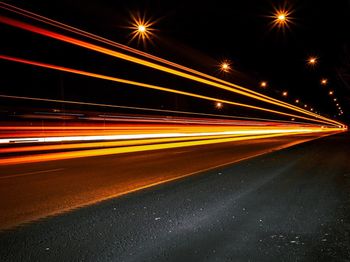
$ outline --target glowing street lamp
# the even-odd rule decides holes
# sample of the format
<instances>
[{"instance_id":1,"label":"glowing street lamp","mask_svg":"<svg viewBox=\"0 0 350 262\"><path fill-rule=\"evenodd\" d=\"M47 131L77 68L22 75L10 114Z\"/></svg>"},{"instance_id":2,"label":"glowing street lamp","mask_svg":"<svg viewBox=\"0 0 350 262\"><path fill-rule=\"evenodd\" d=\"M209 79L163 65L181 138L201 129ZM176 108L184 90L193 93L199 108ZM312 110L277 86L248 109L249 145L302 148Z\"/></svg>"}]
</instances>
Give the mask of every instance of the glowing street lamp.
<instances>
[{"instance_id":1,"label":"glowing street lamp","mask_svg":"<svg viewBox=\"0 0 350 262\"><path fill-rule=\"evenodd\" d=\"M299 103L300 101L301 100L297 99L296 98L295 103Z\"/></svg>"},{"instance_id":2,"label":"glowing street lamp","mask_svg":"<svg viewBox=\"0 0 350 262\"><path fill-rule=\"evenodd\" d=\"M138 15L131 15L132 19L131 26L127 28L132 29L131 33L132 37L130 41L133 41L136 37L138 40L138 44L141 40L145 45L147 40L151 41L151 37L155 36L154 35L153 30L154 32L154 29L150 27L155 23L150 20L146 20L145 17L141 17L138 13Z\"/></svg>"},{"instance_id":3,"label":"glowing street lamp","mask_svg":"<svg viewBox=\"0 0 350 262\"><path fill-rule=\"evenodd\" d=\"M217 109L221 109L223 106L224 105L220 102L217 102L215 106L216 106Z\"/></svg>"},{"instance_id":4,"label":"glowing street lamp","mask_svg":"<svg viewBox=\"0 0 350 262\"><path fill-rule=\"evenodd\" d=\"M287 97L288 96L288 92L286 91L285 90L282 94L282 96Z\"/></svg>"},{"instance_id":5,"label":"glowing street lamp","mask_svg":"<svg viewBox=\"0 0 350 262\"><path fill-rule=\"evenodd\" d=\"M330 92L329 90L329 95L333 95L334 93L335 92L331 90Z\"/></svg>"},{"instance_id":6,"label":"glowing street lamp","mask_svg":"<svg viewBox=\"0 0 350 262\"><path fill-rule=\"evenodd\" d=\"M322 79L321 82L322 85L327 85L328 81L327 79Z\"/></svg>"},{"instance_id":7,"label":"glowing street lamp","mask_svg":"<svg viewBox=\"0 0 350 262\"><path fill-rule=\"evenodd\" d=\"M288 28L290 23L291 23L292 18L290 16L292 12L292 11L285 8L274 8L274 14L271 16L270 16L273 20L271 24L272 27L283 28L283 30L286 26Z\"/></svg>"},{"instance_id":8,"label":"glowing street lamp","mask_svg":"<svg viewBox=\"0 0 350 262\"><path fill-rule=\"evenodd\" d=\"M317 61L317 57L309 57L308 62L308 64L312 66L316 65Z\"/></svg>"},{"instance_id":9,"label":"glowing street lamp","mask_svg":"<svg viewBox=\"0 0 350 262\"><path fill-rule=\"evenodd\" d=\"M231 69L231 65L229 61L227 60L223 61L220 65L220 70L224 72L229 72Z\"/></svg>"},{"instance_id":10,"label":"glowing street lamp","mask_svg":"<svg viewBox=\"0 0 350 262\"><path fill-rule=\"evenodd\" d=\"M307 108L308 106L309 105L305 104L304 107Z\"/></svg>"},{"instance_id":11,"label":"glowing street lamp","mask_svg":"<svg viewBox=\"0 0 350 262\"><path fill-rule=\"evenodd\" d=\"M261 87L263 88L267 87L267 82L266 81L262 81L260 84Z\"/></svg>"},{"instance_id":12,"label":"glowing street lamp","mask_svg":"<svg viewBox=\"0 0 350 262\"><path fill-rule=\"evenodd\" d=\"M142 24L139 24L138 27L138 29L137 29L140 34L145 34L146 32L146 26Z\"/></svg>"},{"instance_id":13,"label":"glowing street lamp","mask_svg":"<svg viewBox=\"0 0 350 262\"><path fill-rule=\"evenodd\" d=\"M277 15L277 20L281 23L285 23L286 21L286 14L285 13L281 13Z\"/></svg>"},{"instance_id":14,"label":"glowing street lamp","mask_svg":"<svg viewBox=\"0 0 350 262\"><path fill-rule=\"evenodd\" d=\"M332 100L336 102L337 100L337 98L335 98Z\"/></svg>"}]
</instances>

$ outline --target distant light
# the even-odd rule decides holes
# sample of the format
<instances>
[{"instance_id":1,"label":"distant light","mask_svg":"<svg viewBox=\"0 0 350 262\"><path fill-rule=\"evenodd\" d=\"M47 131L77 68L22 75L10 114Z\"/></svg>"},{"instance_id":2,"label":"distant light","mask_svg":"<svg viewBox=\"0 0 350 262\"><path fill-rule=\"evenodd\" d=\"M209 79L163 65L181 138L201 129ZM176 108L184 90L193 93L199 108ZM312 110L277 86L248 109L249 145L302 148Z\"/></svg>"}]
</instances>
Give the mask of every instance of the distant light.
<instances>
[{"instance_id":1,"label":"distant light","mask_svg":"<svg viewBox=\"0 0 350 262\"><path fill-rule=\"evenodd\" d=\"M288 92L286 91L285 91L281 94L285 97L288 96Z\"/></svg>"},{"instance_id":2,"label":"distant light","mask_svg":"<svg viewBox=\"0 0 350 262\"><path fill-rule=\"evenodd\" d=\"M283 28L283 29L287 27L288 28L290 23L292 19L290 15L291 15L292 11L285 8L274 8L274 14L271 16L269 17L273 18L273 20L271 24L272 27Z\"/></svg>"},{"instance_id":3,"label":"distant light","mask_svg":"<svg viewBox=\"0 0 350 262\"><path fill-rule=\"evenodd\" d=\"M296 98L295 103L299 103L300 101L301 100L297 99Z\"/></svg>"},{"instance_id":4,"label":"distant light","mask_svg":"<svg viewBox=\"0 0 350 262\"><path fill-rule=\"evenodd\" d=\"M313 111L315 109L312 108L309 110Z\"/></svg>"},{"instance_id":5,"label":"distant light","mask_svg":"<svg viewBox=\"0 0 350 262\"><path fill-rule=\"evenodd\" d=\"M286 15L282 13L283 14L278 15L278 18L277 19L281 21L279 22L284 22L286 19Z\"/></svg>"},{"instance_id":6,"label":"distant light","mask_svg":"<svg viewBox=\"0 0 350 262\"><path fill-rule=\"evenodd\" d=\"M220 102L217 102L216 104L216 108L221 109L223 106L224 105Z\"/></svg>"},{"instance_id":7,"label":"distant light","mask_svg":"<svg viewBox=\"0 0 350 262\"><path fill-rule=\"evenodd\" d=\"M329 95L333 95L334 93L334 91L329 91Z\"/></svg>"},{"instance_id":8,"label":"distant light","mask_svg":"<svg viewBox=\"0 0 350 262\"><path fill-rule=\"evenodd\" d=\"M317 57L309 57L308 62L309 65L314 66L316 63L317 65L318 60Z\"/></svg>"},{"instance_id":9,"label":"distant light","mask_svg":"<svg viewBox=\"0 0 350 262\"><path fill-rule=\"evenodd\" d=\"M339 106L339 103L337 103L336 106Z\"/></svg>"},{"instance_id":10,"label":"distant light","mask_svg":"<svg viewBox=\"0 0 350 262\"><path fill-rule=\"evenodd\" d=\"M328 80L326 79L322 79L321 82L322 85L326 85L328 82Z\"/></svg>"},{"instance_id":11,"label":"distant light","mask_svg":"<svg viewBox=\"0 0 350 262\"><path fill-rule=\"evenodd\" d=\"M155 36L153 32L156 31L152 28L152 24L153 26L155 22L150 21L152 20L146 20L145 17L139 14L134 15L132 14L131 16L132 20L131 24L132 25L127 28L132 29L131 36L132 36L130 41L134 40L136 37L138 41L138 44L141 40L145 46L147 40L149 41L153 40L151 38Z\"/></svg>"},{"instance_id":12,"label":"distant light","mask_svg":"<svg viewBox=\"0 0 350 262\"><path fill-rule=\"evenodd\" d=\"M296 119L294 118L290 119L293 121Z\"/></svg>"},{"instance_id":13,"label":"distant light","mask_svg":"<svg viewBox=\"0 0 350 262\"><path fill-rule=\"evenodd\" d=\"M337 98L335 98L332 100L336 102L337 100Z\"/></svg>"},{"instance_id":14,"label":"distant light","mask_svg":"<svg viewBox=\"0 0 350 262\"><path fill-rule=\"evenodd\" d=\"M225 61L221 62L220 66L220 70L224 72L229 72L231 69L231 63L227 60L223 60Z\"/></svg>"},{"instance_id":15,"label":"distant light","mask_svg":"<svg viewBox=\"0 0 350 262\"><path fill-rule=\"evenodd\" d=\"M304 107L307 108L308 106L309 105L305 104Z\"/></svg>"},{"instance_id":16,"label":"distant light","mask_svg":"<svg viewBox=\"0 0 350 262\"><path fill-rule=\"evenodd\" d=\"M223 63L222 66L223 71L224 70L228 70L229 69L229 65L227 63Z\"/></svg>"},{"instance_id":17,"label":"distant light","mask_svg":"<svg viewBox=\"0 0 350 262\"><path fill-rule=\"evenodd\" d=\"M260 86L264 88L267 87L267 82L266 81L262 81L260 84Z\"/></svg>"},{"instance_id":18,"label":"distant light","mask_svg":"<svg viewBox=\"0 0 350 262\"><path fill-rule=\"evenodd\" d=\"M147 28L143 25L142 24L138 25L138 31L141 33L145 33L146 29Z\"/></svg>"}]
</instances>

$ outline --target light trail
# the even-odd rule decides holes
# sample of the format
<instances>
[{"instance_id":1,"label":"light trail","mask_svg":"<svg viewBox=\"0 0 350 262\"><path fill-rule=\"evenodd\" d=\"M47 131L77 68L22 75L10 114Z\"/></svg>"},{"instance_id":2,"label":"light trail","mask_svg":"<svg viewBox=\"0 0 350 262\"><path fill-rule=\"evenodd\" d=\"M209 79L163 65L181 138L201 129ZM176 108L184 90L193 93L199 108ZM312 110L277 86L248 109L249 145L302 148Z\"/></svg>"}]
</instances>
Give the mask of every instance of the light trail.
<instances>
[{"instance_id":1,"label":"light trail","mask_svg":"<svg viewBox=\"0 0 350 262\"><path fill-rule=\"evenodd\" d=\"M27 163L50 161L68 159L85 157L100 156L116 154L120 154L146 151L155 150L168 149L182 147L197 146L213 144L222 143L226 143L230 142L251 140L284 136L287 134L283 133L276 133L278 134L259 135L255 135L244 137L222 138L208 140L190 141L170 143L166 143L146 145L129 146L123 147L113 148L97 149L77 151L67 152L62 152L42 154L9 157L5 158L0 158L0 165L22 164ZM297 132L298 133L288 133L288 135L301 134Z\"/></svg>"},{"instance_id":2,"label":"light trail","mask_svg":"<svg viewBox=\"0 0 350 262\"><path fill-rule=\"evenodd\" d=\"M64 150L83 149L106 148L119 147L141 145L150 144L154 144L174 142L179 142L195 140L202 140L213 139L234 137L231 135L213 135L211 136L191 137L171 138L149 139L139 139L123 141L92 142L84 143L61 144L47 145L47 144L31 146L8 147L0 149L2 154L15 153L31 152L40 151Z\"/></svg>"},{"instance_id":3,"label":"light trail","mask_svg":"<svg viewBox=\"0 0 350 262\"><path fill-rule=\"evenodd\" d=\"M274 129L270 128L263 130L244 130L217 132L209 132L187 133L158 133L136 134L124 134L112 135L74 136L43 137L12 138L4 138L0 139L0 144L21 143L41 143L64 142L71 142L94 141L123 140L147 139L158 138L168 138L191 137L213 136L226 135L252 135L273 134L280 133L278 134L300 133L325 132L334 131L334 129L329 129L325 130L320 128L313 128L304 128L278 129ZM198 128L202 130L202 127Z\"/></svg>"},{"instance_id":4,"label":"light trail","mask_svg":"<svg viewBox=\"0 0 350 262\"><path fill-rule=\"evenodd\" d=\"M296 123L301 124L310 124L309 122L291 121L262 118L247 117L227 115L221 115L204 113L173 110L158 109L152 108L133 107L129 106L123 106L107 104L93 103L89 102L75 101L66 100L50 99L45 98L27 97L20 96L4 95L0 94L0 98L26 100L42 102L49 102L69 104L82 105L113 108L128 109L146 111L164 113L172 113L188 115L196 115L200 116L225 118L236 119L259 121L261 122L264 121L280 123L289 123L295 125ZM208 119L205 120L208 121Z\"/></svg>"},{"instance_id":5,"label":"light trail","mask_svg":"<svg viewBox=\"0 0 350 262\"><path fill-rule=\"evenodd\" d=\"M251 90L229 82L223 80L203 73L181 65L175 63L138 50L121 44L99 36L79 29L39 15L17 7L6 3L0 3L3 5L2 8L16 13L21 15L56 27L89 38L117 48L154 60L168 65L215 81L231 86L252 94L260 96L267 99L293 108L301 110L305 113L310 113L314 116L318 118L320 116L304 109L288 103L273 98Z\"/></svg>"},{"instance_id":6,"label":"light trail","mask_svg":"<svg viewBox=\"0 0 350 262\"><path fill-rule=\"evenodd\" d=\"M219 99L197 94L168 88L129 80L108 76L89 72L60 66L54 65L13 57L2 55L0 55L0 59L31 65L61 71L81 75L101 79L120 83L152 89L162 91L178 94L201 99L210 101L219 102L232 105L237 106L248 108L276 114L303 119L315 122L334 125L334 124L327 121L323 121L319 119L315 119L298 115L291 114L278 111L274 110L246 104L229 101L227 100ZM339 123L335 126L343 126L343 124Z\"/></svg>"},{"instance_id":7,"label":"light trail","mask_svg":"<svg viewBox=\"0 0 350 262\"><path fill-rule=\"evenodd\" d=\"M344 126L342 123L335 121L305 110L295 106L285 105L279 101L280 102L276 102L257 95L246 92L239 89L235 89L225 85L202 78L157 64L138 58L128 55L93 44L80 40L60 34L25 23L14 20L6 17L0 16L0 22L9 25L16 27L35 33L68 43L92 50L138 64L182 77L205 84L226 90L233 92L255 99L272 104L284 107L294 111L312 116L323 120L331 124L339 126L339 125Z\"/></svg>"}]
</instances>

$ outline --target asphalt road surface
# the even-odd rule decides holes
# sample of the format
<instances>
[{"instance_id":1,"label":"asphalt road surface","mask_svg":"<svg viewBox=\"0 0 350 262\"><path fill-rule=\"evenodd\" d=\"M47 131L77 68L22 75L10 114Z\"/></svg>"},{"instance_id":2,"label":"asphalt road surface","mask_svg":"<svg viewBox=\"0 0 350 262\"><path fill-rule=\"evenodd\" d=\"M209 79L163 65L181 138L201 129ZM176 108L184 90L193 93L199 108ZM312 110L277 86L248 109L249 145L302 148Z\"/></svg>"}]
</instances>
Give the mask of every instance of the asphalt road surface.
<instances>
[{"instance_id":1,"label":"asphalt road surface","mask_svg":"<svg viewBox=\"0 0 350 262\"><path fill-rule=\"evenodd\" d=\"M316 135L298 135L265 139L208 145L164 150L150 151L129 154L111 155L95 157L17 165L0 166L0 229L6 229L28 221L59 213L85 205L91 204L148 186L186 176L218 166L261 154L306 141L310 139L315 139Z\"/></svg>"},{"instance_id":2,"label":"asphalt road surface","mask_svg":"<svg viewBox=\"0 0 350 262\"><path fill-rule=\"evenodd\" d=\"M0 261L350 261L350 137L348 132L312 141L207 171L171 182L141 190L27 224L0 233ZM80 159L86 162L85 177L77 175L82 183L95 194L99 183L113 181L116 177L109 177L122 161L132 164L131 168L143 170L147 175L173 169L186 168L180 160L178 166L172 166L171 156L177 158L182 155L186 166L196 165L197 161L205 162L219 154L218 160L233 151L245 152L250 157L254 146L256 155L288 144L275 140L267 147L252 141L250 147L213 147L214 154L207 146L208 151L191 148L161 152L149 152L142 156L133 155L119 156L116 165L112 166L110 157ZM20 179L29 179L19 183L43 192L56 186L52 181L56 181L58 195L62 194L69 204L62 203L62 210L71 205L68 195L79 196L75 192L80 190L70 186L62 192L61 184L76 184L73 174L79 170L79 165L72 161L61 161L64 166L55 168L72 168L70 177L62 178L53 172L18 176L9 172L13 179L1 179L1 191L7 186L13 189ZM25 205L36 199L36 191L26 192L25 186L19 186L14 193L14 198L23 190ZM98 163L101 173L111 174L102 181L92 176ZM1 208L7 207L2 202L13 201L1 192ZM145 169L144 160L149 160L149 170ZM48 169L54 169L49 163L44 163ZM48 199L43 196L40 200L45 203ZM120 175L127 171L123 168ZM25 197L32 198L26 201Z\"/></svg>"}]
</instances>

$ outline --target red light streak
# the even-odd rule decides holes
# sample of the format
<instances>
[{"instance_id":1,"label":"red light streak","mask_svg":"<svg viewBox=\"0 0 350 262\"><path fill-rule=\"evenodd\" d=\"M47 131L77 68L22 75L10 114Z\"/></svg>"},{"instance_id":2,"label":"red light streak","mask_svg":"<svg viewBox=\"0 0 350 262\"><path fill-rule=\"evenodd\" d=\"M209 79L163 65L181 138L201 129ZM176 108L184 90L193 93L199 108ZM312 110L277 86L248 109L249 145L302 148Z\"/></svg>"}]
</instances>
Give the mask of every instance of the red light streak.
<instances>
[{"instance_id":1,"label":"red light streak","mask_svg":"<svg viewBox=\"0 0 350 262\"><path fill-rule=\"evenodd\" d=\"M226 85L224 85L191 75L147 61L127 55L92 44L56 33L34 26L11 19L4 17L0 17L0 21L6 24L10 25L43 35L59 40L83 47L92 50L116 57L146 66L193 80L199 82L213 86L243 95L259 100L269 103L277 105L315 117L337 125L343 125L336 121L318 115L311 112L278 100L267 97L256 92L252 92L231 83L224 82L222 83L228 84L236 88L232 88ZM223 81L215 78L212 80L218 81L222 82ZM209 76L204 74L203 74L205 77L213 78ZM166 62L166 59L161 61ZM199 73L193 70L192 72ZM70 30L73 27L69 27ZM173 62L172 64L176 66ZM181 67L185 69L185 67Z\"/></svg>"},{"instance_id":2,"label":"red light streak","mask_svg":"<svg viewBox=\"0 0 350 262\"><path fill-rule=\"evenodd\" d=\"M224 100L196 94L188 92L176 90L164 87L133 81L114 77L98 74L70 68L54 65L13 57L8 56L0 55L0 59L36 66L71 73L110 81L136 86L148 88L161 91L169 92L201 99L233 105L262 111L273 113L286 116L295 117L301 119L309 120L315 122L324 123L328 124L330 123L318 119L314 119L302 116L291 114L269 109L251 105ZM337 123L337 127L338 125L341 123Z\"/></svg>"}]
</instances>

